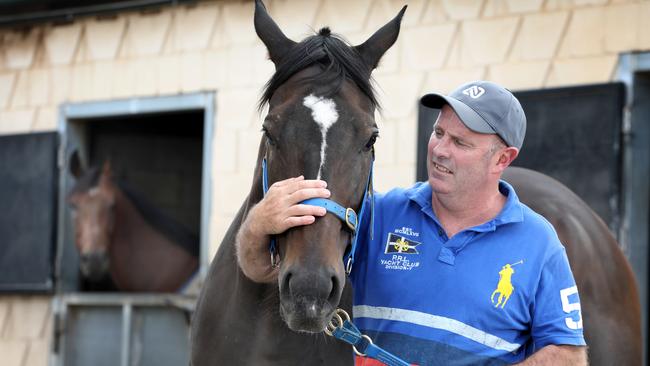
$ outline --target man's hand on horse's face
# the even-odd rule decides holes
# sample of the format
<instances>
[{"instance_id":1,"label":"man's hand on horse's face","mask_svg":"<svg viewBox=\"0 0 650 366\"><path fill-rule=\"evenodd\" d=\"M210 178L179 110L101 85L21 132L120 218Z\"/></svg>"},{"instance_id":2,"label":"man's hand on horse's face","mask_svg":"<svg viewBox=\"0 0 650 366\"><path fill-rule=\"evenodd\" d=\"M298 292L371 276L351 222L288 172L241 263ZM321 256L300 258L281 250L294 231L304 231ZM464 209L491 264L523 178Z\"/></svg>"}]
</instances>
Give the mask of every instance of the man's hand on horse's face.
<instances>
[{"instance_id":1,"label":"man's hand on horse's face","mask_svg":"<svg viewBox=\"0 0 650 366\"><path fill-rule=\"evenodd\" d=\"M254 211L255 218L254 225L256 226L255 231L268 235L277 234L281 233L292 227L310 224L314 222L316 216L324 216L326 212L325 208L311 205L299 204L304 200L312 198L329 198L331 193L327 188L327 183L322 180L305 180L303 176L301 176L276 182L271 185L265 197L255 206Z\"/></svg>"}]
</instances>

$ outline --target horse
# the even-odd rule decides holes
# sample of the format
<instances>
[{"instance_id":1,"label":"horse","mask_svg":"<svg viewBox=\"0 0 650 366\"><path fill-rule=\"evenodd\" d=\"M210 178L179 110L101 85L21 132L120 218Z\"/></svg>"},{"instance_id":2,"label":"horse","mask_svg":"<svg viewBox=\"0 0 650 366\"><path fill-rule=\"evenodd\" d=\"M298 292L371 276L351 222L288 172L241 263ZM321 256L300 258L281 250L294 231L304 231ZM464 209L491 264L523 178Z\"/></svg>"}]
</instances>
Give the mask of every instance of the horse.
<instances>
[{"instance_id":1,"label":"horse","mask_svg":"<svg viewBox=\"0 0 650 366\"><path fill-rule=\"evenodd\" d=\"M124 183L116 181L113 177L110 162L106 161L100 169L96 167L88 169L83 168L77 152L74 152L70 160L70 172L77 180L67 196L67 201L70 206L74 223L75 245L79 255L79 260L82 288L95 291L158 292L176 292L192 277L198 267L198 257L199 243L198 237L182 225L167 216L148 201L131 189Z\"/></svg>"},{"instance_id":2,"label":"horse","mask_svg":"<svg viewBox=\"0 0 650 366\"><path fill-rule=\"evenodd\" d=\"M630 266L612 234L599 216L579 197L558 181L540 173L524 168L510 167L505 172L502 178L513 185L521 201L546 218L555 228L561 241L564 245L574 274L580 297L585 336L591 365L641 365L643 348L642 343L640 303L635 278Z\"/></svg>"},{"instance_id":3,"label":"horse","mask_svg":"<svg viewBox=\"0 0 650 366\"><path fill-rule=\"evenodd\" d=\"M353 365L353 353L349 345L326 337L322 332L338 306L351 313L352 295L342 259L352 235L342 221L329 213L311 225L291 229L275 237L280 258L278 284L255 284L243 274L236 260L236 235L249 210L263 197L263 164L268 163L268 184L293 176L304 175L306 179L321 178L327 180L332 200L359 212L367 186L369 176L374 152L373 148L378 132L374 117L378 104L371 83L371 73L383 55L396 41L405 7L391 20L360 45L352 47L326 28L298 43L287 38L267 12L261 1L255 3L254 24L256 33L266 46L276 70L266 86L260 104L268 104L268 111L263 124L264 134L260 142L253 181L249 193L228 230L212 262L196 306L191 328L191 364L195 366L212 365Z\"/></svg>"}]
</instances>

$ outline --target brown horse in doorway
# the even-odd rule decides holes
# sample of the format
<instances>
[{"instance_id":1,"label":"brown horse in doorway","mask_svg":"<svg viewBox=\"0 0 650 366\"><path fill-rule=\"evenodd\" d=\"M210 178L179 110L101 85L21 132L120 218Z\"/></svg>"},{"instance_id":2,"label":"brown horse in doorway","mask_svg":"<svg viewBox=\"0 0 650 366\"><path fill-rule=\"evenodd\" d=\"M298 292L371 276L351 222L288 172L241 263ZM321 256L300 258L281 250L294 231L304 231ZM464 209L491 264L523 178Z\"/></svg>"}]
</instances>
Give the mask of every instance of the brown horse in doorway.
<instances>
[{"instance_id":1,"label":"brown horse in doorway","mask_svg":"<svg viewBox=\"0 0 650 366\"><path fill-rule=\"evenodd\" d=\"M107 161L101 169L93 168L86 170L82 168L78 154L74 152L70 162L71 173L77 180L68 197L74 220L75 244L79 254L80 271L83 282L89 290L110 290L140 292L177 292L191 277L197 269L199 244L198 237L180 224L169 218L125 184L115 182L110 165Z\"/></svg>"},{"instance_id":2,"label":"brown horse in doorway","mask_svg":"<svg viewBox=\"0 0 650 366\"><path fill-rule=\"evenodd\" d=\"M521 201L546 218L553 224L561 241L565 246L580 295L585 337L589 348L589 358L591 366L628 365L642 365L642 345L640 304L635 279L630 266L605 223L580 198L559 182L545 175L526 169L513 167L506 170L503 178L514 186Z\"/></svg>"}]
</instances>

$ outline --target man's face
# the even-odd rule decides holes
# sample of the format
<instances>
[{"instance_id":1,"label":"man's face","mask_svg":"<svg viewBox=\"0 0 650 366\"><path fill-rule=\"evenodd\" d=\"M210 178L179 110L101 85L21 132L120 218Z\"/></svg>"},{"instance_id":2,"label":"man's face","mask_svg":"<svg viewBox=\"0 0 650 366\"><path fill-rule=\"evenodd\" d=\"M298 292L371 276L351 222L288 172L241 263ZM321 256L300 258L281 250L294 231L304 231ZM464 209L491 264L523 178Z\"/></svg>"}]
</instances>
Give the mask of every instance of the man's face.
<instances>
[{"instance_id":1,"label":"man's face","mask_svg":"<svg viewBox=\"0 0 650 366\"><path fill-rule=\"evenodd\" d=\"M492 153L497 139L496 135L476 133L468 129L460 120L451 107L445 105L442 109L428 143L428 157L427 162L428 180L434 192L444 194L466 194L474 192L487 183L489 176L489 169L491 165L496 164L495 154Z\"/></svg>"}]
</instances>

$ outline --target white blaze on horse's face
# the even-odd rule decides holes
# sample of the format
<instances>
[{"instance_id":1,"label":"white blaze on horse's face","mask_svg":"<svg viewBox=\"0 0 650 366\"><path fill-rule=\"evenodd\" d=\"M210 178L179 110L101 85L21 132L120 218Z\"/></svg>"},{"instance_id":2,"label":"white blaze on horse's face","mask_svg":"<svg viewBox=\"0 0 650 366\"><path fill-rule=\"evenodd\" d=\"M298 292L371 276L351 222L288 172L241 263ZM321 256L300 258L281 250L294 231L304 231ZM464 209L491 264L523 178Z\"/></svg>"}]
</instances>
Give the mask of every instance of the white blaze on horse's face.
<instances>
[{"instance_id":1,"label":"white blaze on horse's face","mask_svg":"<svg viewBox=\"0 0 650 366\"><path fill-rule=\"evenodd\" d=\"M311 110L313 119L319 127L321 131L322 139L320 151L320 162L317 179L321 179L321 171L325 161L326 139L327 131L333 124L337 122L339 116L336 110L336 105L333 100L321 97L317 97L312 94L305 97L302 104Z\"/></svg>"}]
</instances>

